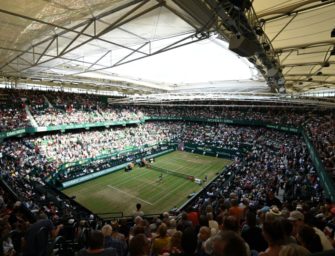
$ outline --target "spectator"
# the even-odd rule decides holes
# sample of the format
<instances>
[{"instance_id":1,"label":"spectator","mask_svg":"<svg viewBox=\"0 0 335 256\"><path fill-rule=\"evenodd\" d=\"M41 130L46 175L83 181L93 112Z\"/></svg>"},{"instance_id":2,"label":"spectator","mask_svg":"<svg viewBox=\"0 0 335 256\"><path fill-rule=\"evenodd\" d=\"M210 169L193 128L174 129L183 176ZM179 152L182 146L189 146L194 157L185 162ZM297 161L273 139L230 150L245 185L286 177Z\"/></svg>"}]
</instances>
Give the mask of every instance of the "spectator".
<instances>
[{"instance_id":1,"label":"spectator","mask_svg":"<svg viewBox=\"0 0 335 256\"><path fill-rule=\"evenodd\" d=\"M313 228L305 224L299 229L297 238L301 245L307 249L312 253L321 252L323 251L323 247L321 243L320 237L318 236Z\"/></svg>"},{"instance_id":2,"label":"spectator","mask_svg":"<svg viewBox=\"0 0 335 256\"><path fill-rule=\"evenodd\" d=\"M299 211L292 211L288 219L289 220L293 223L293 230L292 234L298 239L298 235L299 231L304 225L304 215ZM325 235L321 230L315 227L312 228L316 231L315 232L319 237L320 238L323 249L323 251L334 249L331 243Z\"/></svg>"},{"instance_id":3,"label":"spectator","mask_svg":"<svg viewBox=\"0 0 335 256\"><path fill-rule=\"evenodd\" d=\"M79 251L78 256L119 256L114 248L104 248L104 237L101 231L93 230L90 233L88 241L88 247L87 249L83 249Z\"/></svg>"},{"instance_id":4,"label":"spectator","mask_svg":"<svg viewBox=\"0 0 335 256\"><path fill-rule=\"evenodd\" d=\"M231 199L231 207L229 209L229 214L230 216L234 216L239 224L240 224L243 219L244 215L244 208L239 207L238 201L237 199L233 199L232 201Z\"/></svg>"},{"instance_id":5,"label":"spectator","mask_svg":"<svg viewBox=\"0 0 335 256\"><path fill-rule=\"evenodd\" d=\"M282 247L281 251L279 252L279 256L309 256L310 254L310 252L305 248L299 245L290 243L292 244L289 244Z\"/></svg>"},{"instance_id":6,"label":"spectator","mask_svg":"<svg viewBox=\"0 0 335 256\"><path fill-rule=\"evenodd\" d=\"M51 221L47 217L45 214L41 213L38 217L39 219L33 224L29 227L25 235L25 241L23 249L23 256L34 256L38 255L40 256L44 256L48 255L48 246L49 234L52 239L56 238L61 228L63 228L63 224L60 224L55 227Z\"/></svg>"},{"instance_id":7,"label":"spectator","mask_svg":"<svg viewBox=\"0 0 335 256\"><path fill-rule=\"evenodd\" d=\"M208 212L207 214L208 224L212 234L216 234L217 233L219 229L219 225L217 221L213 219L214 217L213 218L213 214L212 212Z\"/></svg>"},{"instance_id":8,"label":"spectator","mask_svg":"<svg viewBox=\"0 0 335 256\"><path fill-rule=\"evenodd\" d=\"M242 238L235 233L236 232L228 231L223 231L219 233L213 238L213 255L218 256L246 256L248 255L247 250L245 243Z\"/></svg>"},{"instance_id":9,"label":"spectator","mask_svg":"<svg viewBox=\"0 0 335 256\"><path fill-rule=\"evenodd\" d=\"M113 233L113 229L111 225L104 225L101 230L102 233L104 237L104 248L114 248L116 251L118 256L125 256L127 251L127 246L125 241L115 238L112 235Z\"/></svg>"},{"instance_id":10,"label":"spectator","mask_svg":"<svg viewBox=\"0 0 335 256\"><path fill-rule=\"evenodd\" d=\"M140 203L137 203L136 205L136 209L133 213L134 220L137 216L143 217L144 216L144 212L141 210L142 206Z\"/></svg>"},{"instance_id":11,"label":"spectator","mask_svg":"<svg viewBox=\"0 0 335 256\"><path fill-rule=\"evenodd\" d=\"M176 220L174 219L170 219L168 223L167 235L168 234L171 238L177 231L176 224Z\"/></svg>"},{"instance_id":12,"label":"spectator","mask_svg":"<svg viewBox=\"0 0 335 256\"><path fill-rule=\"evenodd\" d=\"M250 247L250 250L254 250L258 252L265 251L267 247L267 244L263 237L261 228L257 227L256 222L256 215L253 211L248 211L246 217L246 225L243 227L241 235L242 237Z\"/></svg>"},{"instance_id":13,"label":"spectator","mask_svg":"<svg viewBox=\"0 0 335 256\"><path fill-rule=\"evenodd\" d=\"M282 248L284 244L285 238L284 232L281 224L279 220L275 220L275 221L268 222L268 221L264 222L263 227L263 235L268 244L268 248L263 252L260 253L259 256L279 256L279 253Z\"/></svg>"},{"instance_id":14,"label":"spectator","mask_svg":"<svg viewBox=\"0 0 335 256\"><path fill-rule=\"evenodd\" d=\"M197 238L193 228L189 226L187 226L184 230L182 235L181 242L182 252L181 256L195 256L196 254L197 242Z\"/></svg>"},{"instance_id":15,"label":"spectator","mask_svg":"<svg viewBox=\"0 0 335 256\"><path fill-rule=\"evenodd\" d=\"M137 235L133 237L129 244L129 255L132 256L148 256L150 251L150 243L146 236L143 234L137 234Z\"/></svg>"},{"instance_id":16,"label":"spectator","mask_svg":"<svg viewBox=\"0 0 335 256\"><path fill-rule=\"evenodd\" d=\"M169 245L169 248L168 252L172 255L178 255L182 253L181 238L182 240L182 232L180 231L176 231L171 237Z\"/></svg>"},{"instance_id":17,"label":"spectator","mask_svg":"<svg viewBox=\"0 0 335 256\"><path fill-rule=\"evenodd\" d=\"M192 227L192 223L188 218L188 216L186 212L182 212L181 214L181 218L178 222L177 226L177 230L183 231L188 227Z\"/></svg>"},{"instance_id":18,"label":"spectator","mask_svg":"<svg viewBox=\"0 0 335 256\"><path fill-rule=\"evenodd\" d=\"M280 209L282 208L282 204L280 200L276 197L275 196L273 192L274 191L269 191L267 195L266 204L266 205L271 206L276 206Z\"/></svg>"},{"instance_id":19,"label":"spectator","mask_svg":"<svg viewBox=\"0 0 335 256\"><path fill-rule=\"evenodd\" d=\"M205 243L207 239L209 239L211 235L211 231L209 227L205 226L201 226L198 235L198 241L197 250L196 252L198 256L202 256L207 255L205 252L204 243Z\"/></svg>"},{"instance_id":20,"label":"spectator","mask_svg":"<svg viewBox=\"0 0 335 256\"><path fill-rule=\"evenodd\" d=\"M3 256L12 256L16 255L16 250L15 252L14 246L10 237L10 233L11 227L9 223L6 219L0 219L0 255Z\"/></svg>"},{"instance_id":21,"label":"spectator","mask_svg":"<svg viewBox=\"0 0 335 256\"><path fill-rule=\"evenodd\" d=\"M166 224L162 223L158 228L157 232L158 234L158 236L153 240L151 250L151 255L158 255L164 252L164 251L168 251L168 246L170 242L170 238L171 237L167 236L167 228Z\"/></svg>"}]
</instances>

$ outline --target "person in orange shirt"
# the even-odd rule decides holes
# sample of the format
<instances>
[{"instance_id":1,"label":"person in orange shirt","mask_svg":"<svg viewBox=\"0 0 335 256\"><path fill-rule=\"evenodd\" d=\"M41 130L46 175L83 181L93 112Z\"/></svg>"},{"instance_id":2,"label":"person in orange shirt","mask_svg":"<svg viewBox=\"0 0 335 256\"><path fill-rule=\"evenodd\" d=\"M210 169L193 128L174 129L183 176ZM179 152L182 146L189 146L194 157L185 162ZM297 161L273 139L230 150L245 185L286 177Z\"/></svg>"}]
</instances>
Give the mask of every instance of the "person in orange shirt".
<instances>
[{"instance_id":1,"label":"person in orange shirt","mask_svg":"<svg viewBox=\"0 0 335 256\"><path fill-rule=\"evenodd\" d=\"M229 216L234 216L237 220L240 225L241 221L244 217L244 209L240 207L239 207L237 199L232 199L231 202L231 207L230 207L228 212Z\"/></svg>"}]
</instances>

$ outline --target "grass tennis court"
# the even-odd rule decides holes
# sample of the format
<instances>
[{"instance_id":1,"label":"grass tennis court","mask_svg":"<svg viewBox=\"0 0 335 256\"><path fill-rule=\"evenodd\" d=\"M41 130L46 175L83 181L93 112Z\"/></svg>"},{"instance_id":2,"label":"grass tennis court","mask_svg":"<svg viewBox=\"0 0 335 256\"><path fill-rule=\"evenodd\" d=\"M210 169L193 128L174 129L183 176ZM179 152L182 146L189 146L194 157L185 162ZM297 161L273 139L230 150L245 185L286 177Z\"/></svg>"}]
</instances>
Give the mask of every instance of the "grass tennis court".
<instances>
[{"instance_id":1,"label":"grass tennis court","mask_svg":"<svg viewBox=\"0 0 335 256\"><path fill-rule=\"evenodd\" d=\"M186 201L189 194L201 190L201 186L189 180L169 174L163 174L163 180L159 181L160 172L156 170L136 166L133 170L129 172L119 171L75 186L61 191L70 196L76 196L76 201L96 213L117 212L123 212L126 216L131 215L135 208L136 203L141 203L143 211L147 214L151 214L160 213L182 205ZM230 164L230 160L177 151L176 151L157 158L153 165L166 169L196 177L202 179L207 175L209 181L213 179L218 171L222 170L224 166Z\"/></svg>"}]
</instances>

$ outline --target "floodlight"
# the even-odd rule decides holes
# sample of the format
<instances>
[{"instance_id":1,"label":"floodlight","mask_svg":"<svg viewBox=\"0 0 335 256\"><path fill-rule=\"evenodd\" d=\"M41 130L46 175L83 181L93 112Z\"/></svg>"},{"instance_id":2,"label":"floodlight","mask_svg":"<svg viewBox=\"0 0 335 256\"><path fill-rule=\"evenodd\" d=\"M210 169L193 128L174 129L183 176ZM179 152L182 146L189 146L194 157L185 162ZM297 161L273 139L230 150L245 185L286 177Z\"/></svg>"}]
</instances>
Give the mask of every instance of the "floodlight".
<instances>
[{"instance_id":1,"label":"floodlight","mask_svg":"<svg viewBox=\"0 0 335 256\"><path fill-rule=\"evenodd\" d=\"M254 27L256 28L254 29L256 34L259 36L262 36L264 33L263 29L259 26L256 26L258 27Z\"/></svg>"},{"instance_id":2,"label":"floodlight","mask_svg":"<svg viewBox=\"0 0 335 256\"><path fill-rule=\"evenodd\" d=\"M334 56L335 54L335 46L334 46L330 53L331 56Z\"/></svg>"},{"instance_id":3,"label":"floodlight","mask_svg":"<svg viewBox=\"0 0 335 256\"><path fill-rule=\"evenodd\" d=\"M335 37L335 27L331 32L331 37Z\"/></svg>"}]
</instances>

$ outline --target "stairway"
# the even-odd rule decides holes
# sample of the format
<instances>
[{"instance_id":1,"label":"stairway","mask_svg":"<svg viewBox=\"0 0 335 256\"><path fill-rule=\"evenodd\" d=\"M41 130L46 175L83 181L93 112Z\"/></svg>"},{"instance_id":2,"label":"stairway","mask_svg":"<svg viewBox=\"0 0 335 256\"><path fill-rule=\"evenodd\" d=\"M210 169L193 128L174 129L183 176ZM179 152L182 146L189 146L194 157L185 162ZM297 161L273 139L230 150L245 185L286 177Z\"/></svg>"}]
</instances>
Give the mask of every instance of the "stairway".
<instances>
[{"instance_id":1,"label":"stairway","mask_svg":"<svg viewBox=\"0 0 335 256\"><path fill-rule=\"evenodd\" d=\"M43 96L45 100L48 105L49 108L53 108L53 106L45 95L43 95Z\"/></svg>"},{"instance_id":2,"label":"stairway","mask_svg":"<svg viewBox=\"0 0 335 256\"><path fill-rule=\"evenodd\" d=\"M38 127L38 125L30 111L28 106L25 106L25 110L28 118L29 118L30 121L32 126L34 127Z\"/></svg>"}]
</instances>

